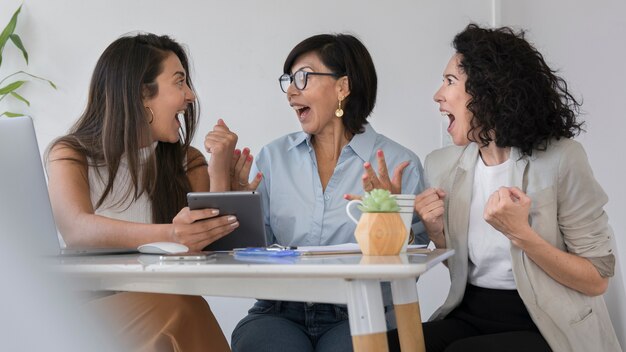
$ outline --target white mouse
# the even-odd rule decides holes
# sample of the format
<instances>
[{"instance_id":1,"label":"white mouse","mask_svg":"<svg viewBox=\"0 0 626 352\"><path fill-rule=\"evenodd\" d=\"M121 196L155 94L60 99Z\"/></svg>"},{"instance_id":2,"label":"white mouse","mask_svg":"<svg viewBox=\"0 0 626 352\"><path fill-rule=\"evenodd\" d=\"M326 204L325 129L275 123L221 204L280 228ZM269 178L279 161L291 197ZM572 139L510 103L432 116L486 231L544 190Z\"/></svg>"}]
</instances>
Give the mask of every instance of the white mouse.
<instances>
[{"instance_id":1,"label":"white mouse","mask_svg":"<svg viewBox=\"0 0 626 352\"><path fill-rule=\"evenodd\" d=\"M141 245L137 248L140 253L153 254L160 254L181 253L185 253L189 251L188 247L182 244L173 242L152 242L154 243L149 243Z\"/></svg>"}]
</instances>

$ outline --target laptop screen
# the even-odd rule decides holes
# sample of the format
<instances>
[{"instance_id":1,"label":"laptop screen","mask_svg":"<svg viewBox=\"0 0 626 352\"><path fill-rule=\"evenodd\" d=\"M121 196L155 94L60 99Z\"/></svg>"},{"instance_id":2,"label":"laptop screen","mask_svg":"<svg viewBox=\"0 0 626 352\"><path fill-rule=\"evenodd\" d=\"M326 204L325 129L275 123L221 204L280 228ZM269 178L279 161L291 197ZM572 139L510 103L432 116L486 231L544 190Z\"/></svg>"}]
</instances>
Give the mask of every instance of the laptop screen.
<instances>
[{"instance_id":1,"label":"laptop screen","mask_svg":"<svg viewBox=\"0 0 626 352\"><path fill-rule=\"evenodd\" d=\"M0 230L3 242L8 241L17 248L49 255L54 255L59 253L60 246L58 240L57 232L52 213L42 161L32 121L29 117L19 117L15 118L0 118Z\"/></svg>"},{"instance_id":2,"label":"laptop screen","mask_svg":"<svg viewBox=\"0 0 626 352\"><path fill-rule=\"evenodd\" d=\"M137 248L65 248L61 249L48 192L45 174L32 120L28 117L0 118L0 179L0 239L11 248L19 249L24 252L45 255L81 255L137 253Z\"/></svg>"}]
</instances>

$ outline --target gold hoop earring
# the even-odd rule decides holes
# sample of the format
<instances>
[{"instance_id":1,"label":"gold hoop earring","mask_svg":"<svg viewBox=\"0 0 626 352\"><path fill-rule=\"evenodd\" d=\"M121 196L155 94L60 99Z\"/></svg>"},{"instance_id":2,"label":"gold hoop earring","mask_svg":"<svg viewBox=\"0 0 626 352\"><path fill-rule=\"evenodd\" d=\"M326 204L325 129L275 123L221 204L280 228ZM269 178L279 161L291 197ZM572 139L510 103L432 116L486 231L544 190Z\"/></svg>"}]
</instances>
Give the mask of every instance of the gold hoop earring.
<instances>
[{"instance_id":1,"label":"gold hoop earring","mask_svg":"<svg viewBox=\"0 0 626 352\"><path fill-rule=\"evenodd\" d=\"M338 107L335 112L336 117L341 118L344 114L344 112L342 108L342 102L344 98L341 96L339 96L338 99Z\"/></svg>"},{"instance_id":2,"label":"gold hoop earring","mask_svg":"<svg viewBox=\"0 0 626 352\"><path fill-rule=\"evenodd\" d=\"M149 124L153 124L152 123L154 119L154 114L151 108L147 106L144 107L149 110L151 114L151 118L148 122Z\"/></svg>"}]
</instances>

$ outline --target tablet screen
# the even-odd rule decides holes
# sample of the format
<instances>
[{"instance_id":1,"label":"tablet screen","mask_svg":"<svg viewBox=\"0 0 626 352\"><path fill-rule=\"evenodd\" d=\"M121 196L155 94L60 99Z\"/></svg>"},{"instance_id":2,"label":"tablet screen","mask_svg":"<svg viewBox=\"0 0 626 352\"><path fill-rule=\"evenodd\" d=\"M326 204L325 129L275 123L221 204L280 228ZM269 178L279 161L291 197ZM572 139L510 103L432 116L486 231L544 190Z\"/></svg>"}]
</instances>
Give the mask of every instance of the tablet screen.
<instances>
[{"instance_id":1,"label":"tablet screen","mask_svg":"<svg viewBox=\"0 0 626 352\"><path fill-rule=\"evenodd\" d=\"M232 232L207 246L204 250L221 251L229 251L235 248L258 247L265 247L267 243L261 205L261 197L259 193L252 191L245 192L191 192L187 194L188 205L191 210L207 208L219 209L221 215L235 215L239 223L239 227Z\"/></svg>"}]
</instances>

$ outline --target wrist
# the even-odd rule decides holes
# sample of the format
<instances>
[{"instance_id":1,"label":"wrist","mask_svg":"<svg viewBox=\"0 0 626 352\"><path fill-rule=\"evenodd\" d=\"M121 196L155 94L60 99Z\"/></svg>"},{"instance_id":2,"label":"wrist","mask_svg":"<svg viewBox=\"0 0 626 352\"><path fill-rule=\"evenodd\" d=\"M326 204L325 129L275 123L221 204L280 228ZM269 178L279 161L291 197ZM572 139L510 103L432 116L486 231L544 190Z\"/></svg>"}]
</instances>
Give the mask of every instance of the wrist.
<instances>
[{"instance_id":1,"label":"wrist","mask_svg":"<svg viewBox=\"0 0 626 352\"><path fill-rule=\"evenodd\" d=\"M221 192L230 191L231 176L227 170L222 169L214 170L210 166L208 170L209 176L209 188L210 192Z\"/></svg>"},{"instance_id":2,"label":"wrist","mask_svg":"<svg viewBox=\"0 0 626 352\"><path fill-rule=\"evenodd\" d=\"M546 241L533 230L533 229L529 227L515 235L513 237L518 239L516 244L519 248L528 253L531 253L544 250L544 246L549 243Z\"/></svg>"},{"instance_id":3,"label":"wrist","mask_svg":"<svg viewBox=\"0 0 626 352\"><path fill-rule=\"evenodd\" d=\"M440 248L445 248L446 246L446 242L445 235L443 231L432 234L433 233L428 233L429 238L435 245L435 247Z\"/></svg>"},{"instance_id":4,"label":"wrist","mask_svg":"<svg viewBox=\"0 0 626 352\"><path fill-rule=\"evenodd\" d=\"M175 227L174 223L170 223L172 224L163 224L161 236L160 237L166 242L175 242Z\"/></svg>"}]
</instances>

